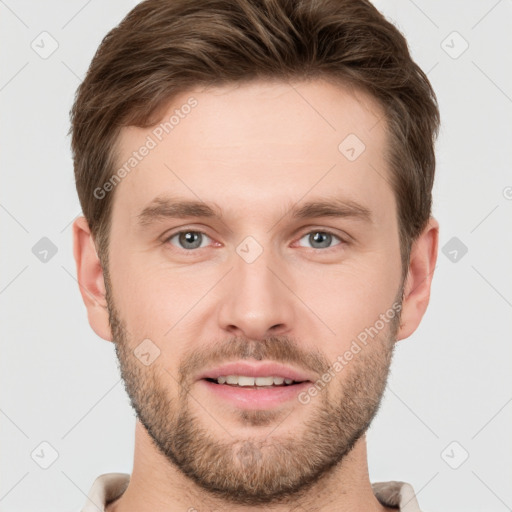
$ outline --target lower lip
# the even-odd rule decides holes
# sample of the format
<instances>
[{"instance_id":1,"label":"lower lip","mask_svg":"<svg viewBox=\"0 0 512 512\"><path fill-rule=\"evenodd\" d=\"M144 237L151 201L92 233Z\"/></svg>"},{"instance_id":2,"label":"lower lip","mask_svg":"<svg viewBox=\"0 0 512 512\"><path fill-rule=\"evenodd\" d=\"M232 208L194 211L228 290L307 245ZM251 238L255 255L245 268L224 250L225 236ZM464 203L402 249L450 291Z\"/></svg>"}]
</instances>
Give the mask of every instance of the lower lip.
<instances>
[{"instance_id":1,"label":"lower lip","mask_svg":"<svg viewBox=\"0 0 512 512\"><path fill-rule=\"evenodd\" d=\"M306 382L285 386L281 386L273 388L265 388L257 389L250 387L238 387L218 384L202 379L198 383L213 394L224 400L229 401L237 407L248 409L257 409L261 410L275 407L291 400L296 399L298 394L302 391L306 390L312 383Z\"/></svg>"}]
</instances>

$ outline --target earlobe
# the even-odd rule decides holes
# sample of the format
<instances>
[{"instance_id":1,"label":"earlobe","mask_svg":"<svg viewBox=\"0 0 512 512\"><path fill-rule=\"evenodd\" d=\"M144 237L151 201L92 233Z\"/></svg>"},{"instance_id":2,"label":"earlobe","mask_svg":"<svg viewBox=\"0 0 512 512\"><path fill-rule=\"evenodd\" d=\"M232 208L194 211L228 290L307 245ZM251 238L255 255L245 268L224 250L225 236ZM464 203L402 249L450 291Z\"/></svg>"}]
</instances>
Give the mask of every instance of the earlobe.
<instances>
[{"instance_id":1,"label":"earlobe","mask_svg":"<svg viewBox=\"0 0 512 512\"><path fill-rule=\"evenodd\" d=\"M85 217L81 216L74 221L73 226L73 249L77 272L77 278L81 295L87 309L88 319L92 328L98 336L108 341L112 341L105 290L103 271L100 260L97 253L92 235Z\"/></svg>"},{"instance_id":2,"label":"earlobe","mask_svg":"<svg viewBox=\"0 0 512 512\"><path fill-rule=\"evenodd\" d=\"M439 224L435 218L431 217L426 227L412 245L408 273L404 289L404 295L401 314L400 328L397 334L397 340L405 339L411 335L418 327L429 303L431 286L434 270L436 265L438 249Z\"/></svg>"}]
</instances>

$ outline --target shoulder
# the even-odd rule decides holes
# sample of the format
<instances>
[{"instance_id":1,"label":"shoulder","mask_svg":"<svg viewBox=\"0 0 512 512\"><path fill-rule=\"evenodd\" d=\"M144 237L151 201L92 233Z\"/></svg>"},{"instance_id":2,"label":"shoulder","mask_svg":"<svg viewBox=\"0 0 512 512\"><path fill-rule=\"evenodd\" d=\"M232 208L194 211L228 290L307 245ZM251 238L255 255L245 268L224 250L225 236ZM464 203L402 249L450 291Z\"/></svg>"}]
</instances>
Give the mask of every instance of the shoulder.
<instances>
[{"instance_id":1,"label":"shoulder","mask_svg":"<svg viewBox=\"0 0 512 512\"><path fill-rule=\"evenodd\" d=\"M127 487L130 479L130 475L126 473L106 473L97 477L94 481L89 491L85 505L80 512L98 512L98 510L103 512L106 504L116 499L123 494Z\"/></svg>"},{"instance_id":2,"label":"shoulder","mask_svg":"<svg viewBox=\"0 0 512 512\"><path fill-rule=\"evenodd\" d=\"M421 512L413 487L409 483L398 481L390 481L388 482L378 482L372 483L372 487L374 494L381 504L391 507L398 507L401 512Z\"/></svg>"}]
</instances>

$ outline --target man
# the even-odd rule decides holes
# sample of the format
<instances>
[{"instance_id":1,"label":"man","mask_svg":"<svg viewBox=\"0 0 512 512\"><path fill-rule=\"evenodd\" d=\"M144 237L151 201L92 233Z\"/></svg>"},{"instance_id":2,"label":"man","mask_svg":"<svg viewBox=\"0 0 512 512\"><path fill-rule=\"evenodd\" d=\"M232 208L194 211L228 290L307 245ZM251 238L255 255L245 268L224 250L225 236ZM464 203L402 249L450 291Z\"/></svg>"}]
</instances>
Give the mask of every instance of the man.
<instances>
[{"instance_id":1,"label":"man","mask_svg":"<svg viewBox=\"0 0 512 512\"><path fill-rule=\"evenodd\" d=\"M412 335L427 308L438 243L438 223L431 215L431 193L435 169L434 142L440 121L435 96L425 75L411 59L404 38L369 2L361 0L149 0L140 4L104 39L79 90L72 111L72 139L77 187L84 215L74 222L74 252L80 289L93 331L115 345L126 390L137 415L132 476L120 473L102 475L93 483L84 511L137 512L180 511L349 511L420 510L411 485L403 482L369 483L365 434L380 405L396 341Z\"/></svg>"}]
</instances>

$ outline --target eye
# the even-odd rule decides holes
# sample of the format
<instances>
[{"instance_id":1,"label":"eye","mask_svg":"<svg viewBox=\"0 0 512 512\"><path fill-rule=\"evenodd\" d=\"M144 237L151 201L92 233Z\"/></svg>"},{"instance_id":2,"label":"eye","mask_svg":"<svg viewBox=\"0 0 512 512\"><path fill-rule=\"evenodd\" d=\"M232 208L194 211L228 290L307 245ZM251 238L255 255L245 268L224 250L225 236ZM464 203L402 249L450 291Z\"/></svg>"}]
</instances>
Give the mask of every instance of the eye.
<instances>
[{"instance_id":1,"label":"eye","mask_svg":"<svg viewBox=\"0 0 512 512\"><path fill-rule=\"evenodd\" d=\"M164 241L182 250L190 251L208 246L208 240L211 241L210 237L201 231L195 230L182 230L171 235ZM329 249L337 245L341 245L344 241L340 237L329 231L323 230L315 230L307 233L299 239L299 242L305 239L310 243L312 249ZM335 239L339 242L333 246L332 244Z\"/></svg>"},{"instance_id":2,"label":"eye","mask_svg":"<svg viewBox=\"0 0 512 512\"><path fill-rule=\"evenodd\" d=\"M187 250L191 250L201 248L206 246L208 244L203 244L204 240L209 238L206 234L200 231L188 230L184 230L176 233L168 237L166 241L179 248ZM172 242L173 238L177 240L177 244Z\"/></svg>"},{"instance_id":3,"label":"eye","mask_svg":"<svg viewBox=\"0 0 512 512\"><path fill-rule=\"evenodd\" d=\"M328 249L332 247L331 244L334 239L338 239L340 243L334 245L340 245L344 242L338 236L328 231L322 230L315 230L311 231L302 237L299 241L305 239L312 244L312 249Z\"/></svg>"}]
</instances>

